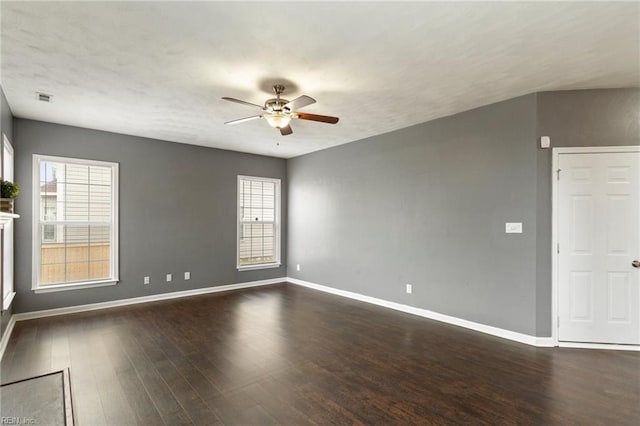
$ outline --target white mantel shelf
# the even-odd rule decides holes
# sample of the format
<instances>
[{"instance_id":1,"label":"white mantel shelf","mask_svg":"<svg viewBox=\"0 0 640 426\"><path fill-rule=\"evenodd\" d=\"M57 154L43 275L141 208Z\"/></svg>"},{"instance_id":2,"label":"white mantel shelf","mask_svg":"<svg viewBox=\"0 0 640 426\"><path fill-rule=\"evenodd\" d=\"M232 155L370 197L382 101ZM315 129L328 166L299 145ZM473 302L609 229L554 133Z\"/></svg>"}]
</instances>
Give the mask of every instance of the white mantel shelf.
<instances>
[{"instance_id":1,"label":"white mantel shelf","mask_svg":"<svg viewBox=\"0 0 640 426\"><path fill-rule=\"evenodd\" d=\"M21 217L17 214L8 213L4 212L0 212L0 228L1 228L10 221L12 220Z\"/></svg>"}]
</instances>

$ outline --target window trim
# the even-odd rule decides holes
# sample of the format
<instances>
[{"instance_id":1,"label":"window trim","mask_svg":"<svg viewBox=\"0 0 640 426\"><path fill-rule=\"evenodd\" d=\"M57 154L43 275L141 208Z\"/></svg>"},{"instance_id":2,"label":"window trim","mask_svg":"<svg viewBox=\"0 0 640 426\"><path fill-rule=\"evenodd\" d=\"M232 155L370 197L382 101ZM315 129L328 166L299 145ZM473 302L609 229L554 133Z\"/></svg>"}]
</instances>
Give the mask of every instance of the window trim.
<instances>
[{"instance_id":1,"label":"window trim","mask_svg":"<svg viewBox=\"0 0 640 426\"><path fill-rule=\"evenodd\" d=\"M32 171L32 290L36 293L43 293L116 285L119 281L119 163L78 158L33 154ZM110 236L111 240L111 275L109 279L68 282L50 285L40 285L40 254L41 250L40 237L40 165L41 161L47 161L78 164L83 165L108 167L112 168L112 200L111 211L112 223Z\"/></svg>"},{"instance_id":2,"label":"window trim","mask_svg":"<svg viewBox=\"0 0 640 426\"><path fill-rule=\"evenodd\" d=\"M241 175L237 175L237 181L236 204L236 220L237 224L236 237L236 267L238 271L245 271L267 269L281 267L281 179ZM240 266L240 239L242 222L241 219L240 200L241 186L240 184L242 179L257 181L275 183L275 204L274 221L275 227L274 231L275 235L275 258L274 262L261 264L245 265Z\"/></svg>"}]
</instances>

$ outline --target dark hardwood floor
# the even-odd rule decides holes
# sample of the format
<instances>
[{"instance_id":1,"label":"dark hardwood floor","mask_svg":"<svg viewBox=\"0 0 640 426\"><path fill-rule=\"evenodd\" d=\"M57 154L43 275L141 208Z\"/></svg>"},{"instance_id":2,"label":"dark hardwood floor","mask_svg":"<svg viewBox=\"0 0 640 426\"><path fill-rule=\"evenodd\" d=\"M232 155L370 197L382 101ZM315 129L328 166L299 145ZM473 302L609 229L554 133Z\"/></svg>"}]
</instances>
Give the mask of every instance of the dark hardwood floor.
<instances>
[{"instance_id":1,"label":"dark hardwood floor","mask_svg":"<svg viewBox=\"0 0 640 426\"><path fill-rule=\"evenodd\" d=\"M79 425L165 425L356 424L640 424L640 353L592 350L535 348L382 308L290 285L285 284L21 322L17 323L0 367L4 383L66 367L70 369L76 416Z\"/></svg>"}]
</instances>

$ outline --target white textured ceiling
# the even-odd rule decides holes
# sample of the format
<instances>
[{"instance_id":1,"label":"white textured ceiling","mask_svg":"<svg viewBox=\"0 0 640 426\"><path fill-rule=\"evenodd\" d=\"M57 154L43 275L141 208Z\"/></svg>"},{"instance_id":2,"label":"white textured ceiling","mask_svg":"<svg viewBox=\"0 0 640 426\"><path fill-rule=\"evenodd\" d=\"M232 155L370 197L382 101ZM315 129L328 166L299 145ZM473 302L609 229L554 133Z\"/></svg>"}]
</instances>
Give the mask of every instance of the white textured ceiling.
<instances>
[{"instance_id":1,"label":"white textured ceiling","mask_svg":"<svg viewBox=\"0 0 640 426\"><path fill-rule=\"evenodd\" d=\"M543 90L639 86L639 3L344 3L207 3L129 2L121 3L1 2L2 46L1 82L15 116L173 141L283 157L291 157L393 130L520 95ZM338 125L293 121L294 135L282 137L263 120L225 127L222 122L255 114L251 108L220 100L225 95L261 104L271 95L265 90L271 83L284 81L297 86L285 95L289 99L306 93L319 101L302 111L340 116ZM34 100L37 89L54 95L54 103L46 104Z\"/></svg>"}]
</instances>

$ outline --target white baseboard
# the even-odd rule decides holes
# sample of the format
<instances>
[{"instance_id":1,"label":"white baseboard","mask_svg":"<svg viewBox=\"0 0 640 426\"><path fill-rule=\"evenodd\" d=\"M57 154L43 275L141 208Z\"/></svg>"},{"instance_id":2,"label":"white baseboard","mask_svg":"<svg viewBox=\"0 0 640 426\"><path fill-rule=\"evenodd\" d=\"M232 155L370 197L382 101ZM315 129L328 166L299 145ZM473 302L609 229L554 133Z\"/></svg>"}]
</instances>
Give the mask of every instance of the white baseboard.
<instances>
[{"instance_id":1,"label":"white baseboard","mask_svg":"<svg viewBox=\"0 0 640 426\"><path fill-rule=\"evenodd\" d=\"M6 329L0 340L0 362L2 359L12 332L15 325L16 321L15 315L12 315L9 321Z\"/></svg>"},{"instance_id":2,"label":"white baseboard","mask_svg":"<svg viewBox=\"0 0 640 426\"><path fill-rule=\"evenodd\" d=\"M556 346L552 337L537 337L482 324L454 317L423 309L384 300L348 291L338 289L289 277L278 278L226 285L187 290L113 301L67 307L23 313L13 314L3 335L0 340L0 361L1 361L16 322L26 320L73 313L91 311L116 307L178 298L268 285L286 282L372 304L462 327L498 337L538 347L552 347ZM594 344L566 342L559 342L558 346L568 348L602 349L636 351L640 351L640 346L628 345Z\"/></svg>"},{"instance_id":3,"label":"white baseboard","mask_svg":"<svg viewBox=\"0 0 640 426\"><path fill-rule=\"evenodd\" d=\"M14 314L11 318L19 321L73 313L90 311L142 303L165 300L197 295L227 291L274 284L286 282L286 278L279 278L226 285L194 289L139 297L112 301L67 307L44 310Z\"/></svg>"},{"instance_id":4,"label":"white baseboard","mask_svg":"<svg viewBox=\"0 0 640 426\"><path fill-rule=\"evenodd\" d=\"M541 347L555 347L557 346L555 342L554 341L553 337L536 337L536 342L534 346Z\"/></svg>"},{"instance_id":5,"label":"white baseboard","mask_svg":"<svg viewBox=\"0 0 640 426\"><path fill-rule=\"evenodd\" d=\"M555 346L552 337L538 337L511 331L446 315L432 311L372 297L356 293L288 277L287 282L317 290L385 307L411 314L462 327L498 337L534 346L541 347L551 347Z\"/></svg>"},{"instance_id":6,"label":"white baseboard","mask_svg":"<svg viewBox=\"0 0 640 426\"><path fill-rule=\"evenodd\" d=\"M607 344L589 343L567 342L559 342L558 346L562 348L569 348L592 349L598 349L629 351L640 351L640 345Z\"/></svg>"}]
</instances>

